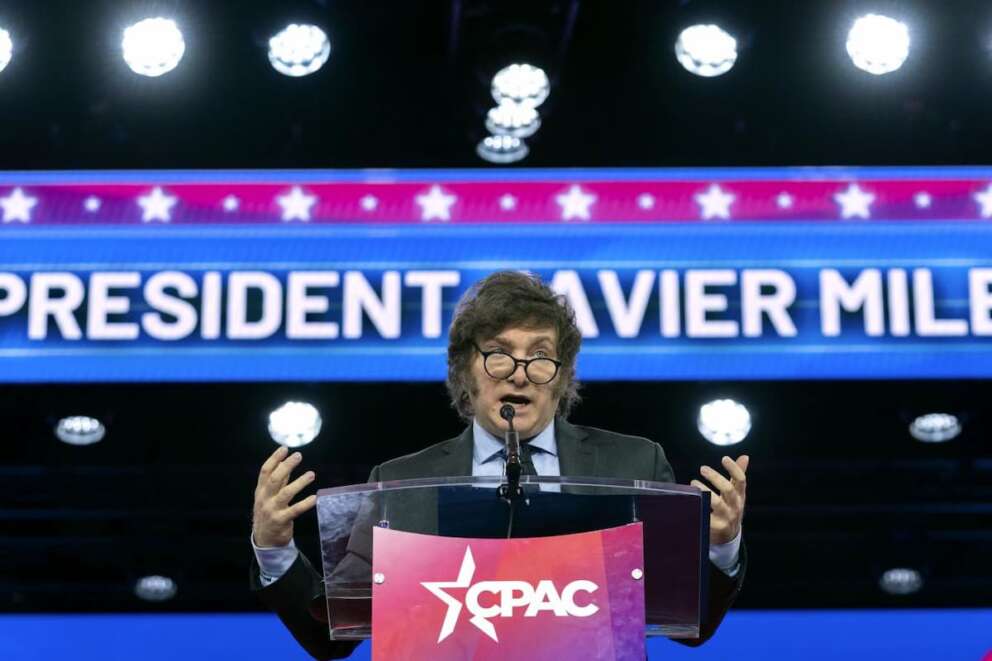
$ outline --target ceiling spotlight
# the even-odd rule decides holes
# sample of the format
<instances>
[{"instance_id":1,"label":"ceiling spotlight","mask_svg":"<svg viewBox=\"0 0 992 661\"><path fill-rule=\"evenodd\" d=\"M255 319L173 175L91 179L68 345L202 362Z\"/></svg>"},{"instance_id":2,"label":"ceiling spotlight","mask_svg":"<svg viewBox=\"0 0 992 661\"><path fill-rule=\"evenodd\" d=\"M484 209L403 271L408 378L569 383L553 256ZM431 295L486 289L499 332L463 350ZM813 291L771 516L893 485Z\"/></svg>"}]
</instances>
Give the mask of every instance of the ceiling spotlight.
<instances>
[{"instance_id":1,"label":"ceiling spotlight","mask_svg":"<svg viewBox=\"0 0 992 661\"><path fill-rule=\"evenodd\" d=\"M177 592L177 587L174 581L170 578L157 575L152 575L143 577L137 581L134 591L137 596L145 601L156 602L162 602L173 598Z\"/></svg>"},{"instance_id":2,"label":"ceiling spotlight","mask_svg":"<svg viewBox=\"0 0 992 661\"><path fill-rule=\"evenodd\" d=\"M304 446L313 441L320 432L322 421L320 414L314 406L308 403L300 402L288 402L270 414L269 419L268 430L273 440L281 445L292 448Z\"/></svg>"},{"instance_id":3,"label":"ceiling spotlight","mask_svg":"<svg viewBox=\"0 0 992 661\"><path fill-rule=\"evenodd\" d=\"M914 569L904 568L893 568L884 572L879 581L879 584L882 590L889 594L896 595L906 595L916 593L922 588L923 580L920 572Z\"/></svg>"},{"instance_id":4,"label":"ceiling spotlight","mask_svg":"<svg viewBox=\"0 0 992 661\"><path fill-rule=\"evenodd\" d=\"M892 72L900 68L909 55L910 39L908 28L905 24L889 17L872 14L857 18L849 33L846 44L846 49L856 67L873 74L880 75Z\"/></svg>"},{"instance_id":5,"label":"ceiling spotlight","mask_svg":"<svg viewBox=\"0 0 992 661\"><path fill-rule=\"evenodd\" d=\"M546 100L550 91L550 85L548 77L543 69L527 64L512 64L502 69L493 76L491 90L493 98L498 104L506 100L529 105L536 108Z\"/></svg>"},{"instance_id":6,"label":"ceiling spotlight","mask_svg":"<svg viewBox=\"0 0 992 661\"><path fill-rule=\"evenodd\" d=\"M676 57L687 71L703 77L714 77L725 73L733 67L737 58L737 43L735 38L716 25L694 25L683 30L676 41L675 48Z\"/></svg>"},{"instance_id":7,"label":"ceiling spotlight","mask_svg":"<svg viewBox=\"0 0 992 661\"><path fill-rule=\"evenodd\" d=\"M0 71L3 71L10 62L12 58L13 50L13 43L8 31L0 28Z\"/></svg>"},{"instance_id":8,"label":"ceiling spotlight","mask_svg":"<svg viewBox=\"0 0 992 661\"><path fill-rule=\"evenodd\" d=\"M487 112L486 127L493 135L511 136L518 138L525 138L534 134L541 127L541 121L537 109L531 105L505 100Z\"/></svg>"},{"instance_id":9,"label":"ceiling spotlight","mask_svg":"<svg viewBox=\"0 0 992 661\"><path fill-rule=\"evenodd\" d=\"M106 430L103 424L97 419L84 416L71 416L60 420L55 429L55 434L59 440L71 445L82 446L90 445L98 442L104 438Z\"/></svg>"},{"instance_id":10,"label":"ceiling spotlight","mask_svg":"<svg viewBox=\"0 0 992 661\"><path fill-rule=\"evenodd\" d=\"M143 20L125 29L122 42L123 57L131 70L140 75L154 77L160 76L176 68L185 53L185 42L181 32L173 20L158 17Z\"/></svg>"},{"instance_id":11,"label":"ceiling spotlight","mask_svg":"<svg viewBox=\"0 0 992 661\"><path fill-rule=\"evenodd\" d=\"M488 162L499 164L508 164L523 160L529 153L529 149L525 142L519 138L511 136L496 135L486 137L477 145L476 152L479 157Z\"/></svg>"},{"instance_id":12,"label":"ceiling spotlight","mask_svg":"<svg viewBox=\"0 0 992 661\"><path fill-rule=\"evenodd\" d=\"M944 413L930 413L916 418L909 426L909 431L912 437L920 441L930 443L936 443L948 441L958 436L962 430L961 423L956 416Z\"/></svg>"},{"instance_id":13,"label":"ceiling spotlight","mask_svg":"<svg viewBox=\"0 0 992 661\"><path fill-rule=\"evenodd\" d=\"M751 429L751 417L747 408L731 399L719 399L705 404L700 408L697 423L699 431L704 438L715 445L724 446L732 445L743 441Z\"/></svg>"},{"instance_id":14,"label":"ceiling spotlight","mask_svg":"<svg viewBox=\"0 0 992 661\"><path fill-rule=\"evenodd\" d=\"M269 60L275 70L287 76L300 77L316 72L326 63L330 55L331 47L328 37L322 29L314 25L304 24L292 24L269 39Z\"/></svg>"}]
</instances>

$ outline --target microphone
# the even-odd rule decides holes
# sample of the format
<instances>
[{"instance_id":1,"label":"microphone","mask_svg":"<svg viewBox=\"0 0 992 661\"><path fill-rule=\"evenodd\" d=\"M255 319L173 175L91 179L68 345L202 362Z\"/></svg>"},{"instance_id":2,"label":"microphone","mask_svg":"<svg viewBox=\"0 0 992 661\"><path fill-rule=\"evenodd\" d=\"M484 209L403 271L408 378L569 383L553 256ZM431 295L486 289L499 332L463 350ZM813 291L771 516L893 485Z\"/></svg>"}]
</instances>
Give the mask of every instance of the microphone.
<instances>
[{"instance_id":1,"label":"microphone","mask_svg":"<svg viewBox=\"0 0 992 661\"><path fill-rule=\"evenodd\" d=\"M506 494L511 498L518 496L521 492L519 485L519 481L522 470L520 459L520 444L518 432L514 429L513 420L515 413L514 406L505 403L500 410L500 416L508 422L508 429L504 434L504 438L506 457L506 472L507 482Z\"/></svg>"}]
</instances>

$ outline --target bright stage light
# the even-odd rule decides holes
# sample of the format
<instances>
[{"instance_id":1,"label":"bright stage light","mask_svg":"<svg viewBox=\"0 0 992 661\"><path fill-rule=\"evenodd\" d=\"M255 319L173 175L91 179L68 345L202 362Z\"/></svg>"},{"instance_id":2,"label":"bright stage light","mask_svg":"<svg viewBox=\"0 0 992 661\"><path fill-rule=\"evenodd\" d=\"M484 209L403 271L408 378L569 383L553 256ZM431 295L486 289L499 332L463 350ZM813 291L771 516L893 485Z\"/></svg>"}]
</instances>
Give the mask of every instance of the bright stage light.
<instances>
[{"instance_id":1,"label":"bright stage light","mask_svg":"<svg viewBox=\"0 0 992 661\"><path fill-rule=\"evenodd\" d=\"M962 432L962 427L958 418L954 415L942 413L930 413L916 418L909 426L909 431L912 437L922 442L931 443L936 443L948 441L958 436Z\"/></svg>"},{"instance_id":2,"label":"bright stage light","mask_svg":"<svg viewBox=\"0 0 992 661\"><path fill-rule=\"evenodd\" d=\"M100 441L104 438L106 430L103 424L97 419L85 416L71 416L60 420L55 429L55 434L58 439L67 444L79 446L91 445Z\"/></svg>"},{"instance_id":3,"label":"bright stage light","mask_svg":"<svg viewBox=\"0 0 992 661\"><path fill-rule=\"evenodd\" d=\"M268 430L273 440L281 445L291 448L301 447L312 442L320 432L322 421L320 414L314 406L308 403L300 402L288 402L270 414L269 419Z\"/></svg>"},{"instance_id":4,"label":"bright stage light","mask_svg":"<svg viewBox=\"0 0 992 661\"><path fill-rule=\"evenodd\" d=\"M751 417L747 408L731 399L720 399L705 404L700 408L697 420L697 424L699 431L704 438L715 445L724 446L732 445L743 441L751 429Z\"/></svg>"},{"instance_id":5,"label":"bright stage light","mask_svg":"<svg viewBox=\"0 0 992 661\"><path fill-rule=\"evenodd\" d=\"M174 581L170 578L157 575L152 575L143 577L137 581L134 591L136 595L143 600L153 602L162 602L173 598L177 592L177 587Z\"/></svg>"},{"instance_id":6,"label":"bright stage light","mask_svg":"<svg viewBox=\"0 0 992 661\"><path fill-rule=\"evenodd\" d=\"M12 58L13 50L13 43L9 32L1 28L0 29L0 71L3 71L10 62Z\"/></svg>"},{"instance_id":7,"label":"bright stage light","mask_svg":"<svg viewBox=\"0 0 992 661\"><path fill-rule=\"evenodd\" d=\"M541 121L537 110L531 105L505 100L497 106L488 111L486 121L486 128L495 135L525 138L534 134L540 127Z\"/></svg>"},{"instance_id":8,"label":"bright stage light","mask_svg":"<svg viewBox=\"0 0 992 661\"><path fill-rule=\"evenodd\" d=\"M716 25L694 25L683 30L676 41L675 48L676 57L687 71L703 77L714 77L724 74L734 66L737 58L737 43L735 38Z\"/></svg>"},{"instance_id":9,"label":"bright stage light","mask_svg":"<svg viewBox=\"0 0 992 661\"><path fill-rule=\"evenodd\" d=\"M879 584L882 590L893 595L907 595L917 592L922 588L923 580L920 572L914 569L906 568L894 568L886 571L879 580Z\"/></svg>"},{"instance_id":10,"label":"bright stage light","mask_svg":"<svg viewBox=\"0 0 992 661\"><path fill-rule=\"evenodd\" d=\"M550 91L550 85L548 77L542 68L523 63L508 65L496 73L492 81L491 91L494 99L497 103L501 103L505 100L537 107L545 101Z\"/></svg>"},{"instance_id":11,"label":"bright stage light","mask_svg":"<svg viewBox=\"0 0 992 661\"><path fill-rule=\"evenodd\" d=\"M185 44L182 33L174 21L160 17L143 20L125 29L122 42L122 49L124 60L135 73L150 77L160 76L176 68L185 53Z\"/></svg>"},{"instance_id":12,"label":"bright stage light","mask_svg":"<svg viewBox=\"0 0 992 661\"><path fill-rule=\"evenodd\" d=\"M892 72L900 68L909 55L910 39L908 28L905 24L889 17L872 14L857 18L848 35L846 49L854 64L860 69L876 75L880 75Z\"/></svg>"},{"instance_id":13,"label":"bright stage light","mask_svg":"<svg viewBox=\"0 0 992 661\"><path fill-rule=\"evenodd\" d=\"M497 135L484 138L477 146L476 151L478 156L488 162L499 164L507 164L523 160L529 153L529 149L525 142L518 137Z\"/></svg>"},{"instance_id":14,"label":"bright stage light","mask_svg":"<svg viewBox=\"0 0 992 661\"><path fill-rule=\"evenodd\" d=\"M327 62L331 50L331 46L327 36L322 29L314 25L291 24L269 40L269 61L278 72L291 77L301 77L316 72Z\"/></svg>"}]
</instances>

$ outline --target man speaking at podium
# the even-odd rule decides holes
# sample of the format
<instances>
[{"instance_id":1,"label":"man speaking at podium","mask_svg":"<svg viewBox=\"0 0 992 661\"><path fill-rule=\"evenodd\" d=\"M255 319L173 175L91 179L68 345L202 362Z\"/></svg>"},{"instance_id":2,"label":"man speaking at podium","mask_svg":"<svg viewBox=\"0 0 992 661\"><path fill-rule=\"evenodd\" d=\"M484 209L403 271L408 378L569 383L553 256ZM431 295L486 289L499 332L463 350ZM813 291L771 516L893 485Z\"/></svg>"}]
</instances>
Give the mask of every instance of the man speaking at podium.
<instances>
[{"instance_id":1,"label":"man speaking at podium","mask_svg":"<svg viewBox=\"0 0 992 661\"><path fill-rule=\"evenodd\" d=\"M464 475L503 475L503 435L508 425L499 412L507 403L514 407L513 423L522 440L521 459L524 474L576 476L675 482L674 474L660 445L649 440L567 423L567 416L578 400L575 366L581 338L570 306L534 275L507 271L491 274L468 290L456 308L449 335L447 387L453 406L469 425L461 435L373 468L369 481ZM276 612L300 644L315 658L344 658L358 643L329 640L327 625L311 617L308 605L323 592L323 579L293 543L293 520L316 505L315 494L291 504L292 499L316 478L311 470L290 482L290 476L303 460L281 447L262 465L255 491L252 538L254 557L250 582L263 602ZM705 466L700 470L708 485L696 479L690 484L711 492L709 608L703 619L700 638L683 642L700 645L714 632L739 591L745 574L746 556L741 540L748 456L742 456L735 461L724 456L722 463L727 475Z\"/></svg>"}]
</instances>

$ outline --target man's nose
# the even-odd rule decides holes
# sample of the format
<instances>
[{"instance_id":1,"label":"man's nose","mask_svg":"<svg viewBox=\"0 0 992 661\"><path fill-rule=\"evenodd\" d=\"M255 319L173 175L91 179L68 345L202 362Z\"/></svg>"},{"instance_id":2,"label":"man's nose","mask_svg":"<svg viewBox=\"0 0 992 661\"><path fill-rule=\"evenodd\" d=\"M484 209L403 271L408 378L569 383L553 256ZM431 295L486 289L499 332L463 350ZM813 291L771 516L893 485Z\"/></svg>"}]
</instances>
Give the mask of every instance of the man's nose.
<instances>
[{"instance_id":1,"label":"man's nose","mask_svg":"<svg viewBox=\"0 0 992 661\"><path fill-rule=\"evenodd\" d=\"M524 365L520 363L515 364L513 372L509 375L508 380L512 381L516 386L521 387L527 385L528 379Z\"/></svg>"}]
</instances>

